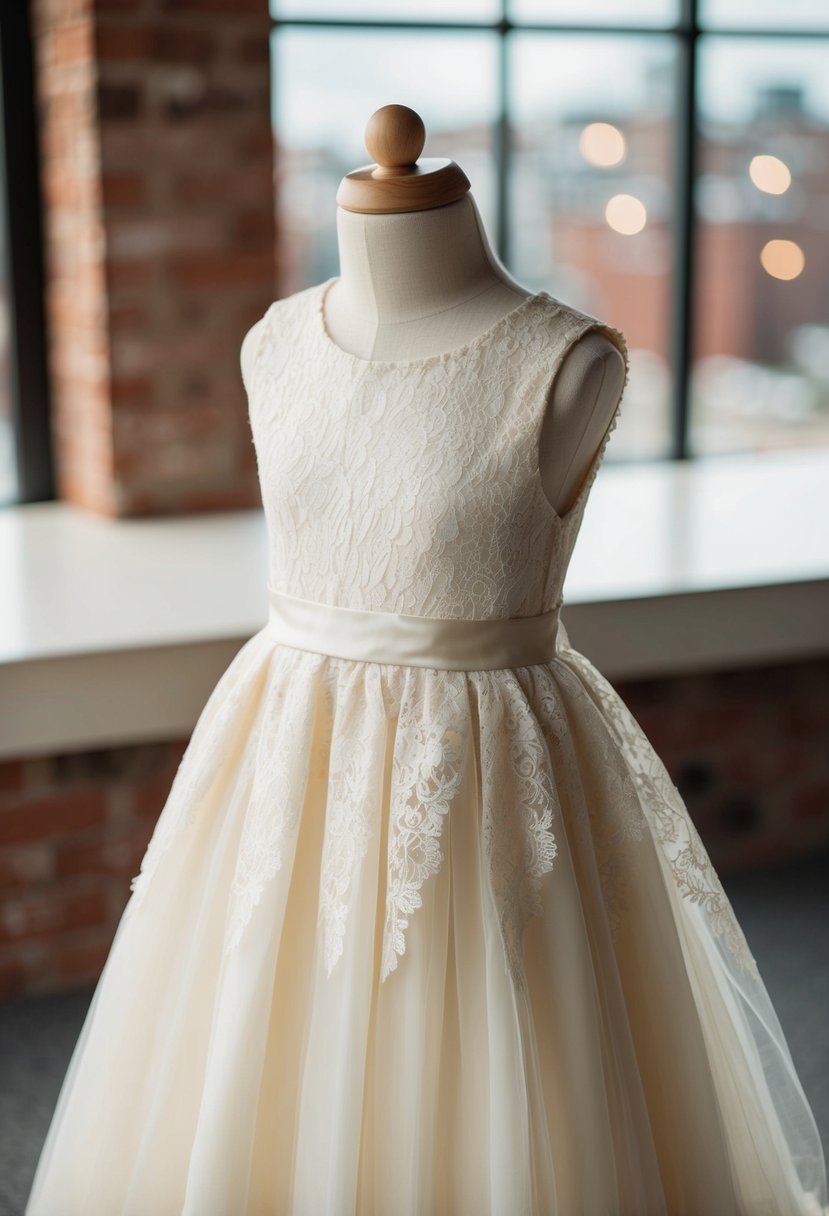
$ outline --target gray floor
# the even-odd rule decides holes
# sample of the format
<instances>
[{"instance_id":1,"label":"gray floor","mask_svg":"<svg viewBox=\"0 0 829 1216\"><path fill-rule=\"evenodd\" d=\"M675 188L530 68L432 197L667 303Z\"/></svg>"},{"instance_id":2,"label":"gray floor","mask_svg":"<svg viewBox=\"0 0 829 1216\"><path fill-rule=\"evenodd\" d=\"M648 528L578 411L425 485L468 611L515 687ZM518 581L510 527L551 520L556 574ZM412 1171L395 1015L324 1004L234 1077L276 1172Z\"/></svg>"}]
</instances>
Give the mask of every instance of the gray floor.
<instances>
[{"instance_id":1,"label":"gray floor","mask_svg":"<svg viewBox=\"0 0 829 1216\"><path fill-rule=\"evenodd\" d=\"M724 880L782 1023L792 1054L819 1125L825 1147L829 1143L829 865L829 855L799 863ZM21 1216L28 1188L66 1065L92 994L86 989L55 996L17 1000L0 1006L0 1216Z\"/></svg>"}]
</instances>

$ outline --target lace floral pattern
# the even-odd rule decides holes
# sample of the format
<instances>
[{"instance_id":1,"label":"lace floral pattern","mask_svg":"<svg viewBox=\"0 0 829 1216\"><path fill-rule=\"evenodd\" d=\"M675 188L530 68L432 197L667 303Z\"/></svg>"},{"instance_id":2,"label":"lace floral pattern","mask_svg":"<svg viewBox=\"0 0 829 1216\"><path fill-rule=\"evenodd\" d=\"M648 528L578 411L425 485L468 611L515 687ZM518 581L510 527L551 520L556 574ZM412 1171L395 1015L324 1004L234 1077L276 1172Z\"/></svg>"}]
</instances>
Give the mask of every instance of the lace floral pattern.
<instances>
[{"instance_id":1,"label":"lace floral pattern","mask_svg":"<svg viewBox=\"0 0 829 1216\"><path fill-rule=\"evenodd\" d=\"M417 694L418 677L411 677L403 696L397 723L393 762L389 824L387 889L381 980L397 968L398 957L405 951L405 934L410 918L422 904L421 889L425 881L440 870L442 859L440 841L445 817L462 784L469 741L467 688L464 673L446 672L426 682L426 703Z\"/></svg>"},{"instance_id":2,"label":"lace floral pattern","mask_svg":"<svg viewBox=\"0 0 829 1216\"><path fill-rule=\"evenodd\" d=\"M131 879L131 905L134 909L141 901L164 855L181 832L200 812L216 783L225 762L245 731L244 705L261 691L268 678L267 662L271 649L260 634L247 642L215 686L200 715L173 780L167 800L141 862L139 873Z\"/></svg>"},{"instance_id":3,"label":"lace floral pattern","mask_svg":"<svg viewBox=\"0 0 829 1216\"><path fill-rule=\"evenodd\" d=\"M527 920L540 912L540 888L543 877L551 871L558 851L552 823L560 815L550 758L539 721L531 709L521 685L514 679L481 675L478 690L481 720L488 723L480 738L484 853L499 916L507 966L517 989L522 986L522 937Z\"/></svg>"},{"instance_id":4,"label":"lace floral pattern","mask_svg":"<svg viewBox=\"0 0 829 1216\"><path fill-rule=\"evenodd\" d=\"M684 897L704 910L713 934L724 942L738 967L757 975L757 966L732 907L678 790L651 744L629 710L610 684L583 655L569 647L565 651L568 660L583 676L587 685L593 689L601 704L604 718L611 728L622 751L627 770L625 781L633 783L633 792L628 788L619 790L620 823L617 841L611 841L611 856L623 859L623 852L615 847L627 840L640 841L643 836L645 819L664 854L678 888Z\"/></svg>"},{"instance_id":5,"label":"lace floral pattern","mask_svg":"<svg viewBox=\"0 0 829 1216\"><path fill-rule=\"evenodd\" d=\"M231 909L225 949L229 953L239 942L265 887L283 866L287 851L295 841L311 765L315 717L322 684L320 655L299 651L285 679L272 688L261 726L250 803L243 827L231 896Z\"/></svg>"},{"instance_id":6,"label":"lace floral pattern","mask_svg":"<svg viewBox=\"0 0 829 1216\"><path fill-rule=\"evenodd\" d=\"M376 666L353 665L335 696L325 818L325 835L322 860L319 919L323 928L325 968L329 977L342 953L352 893L373 832L379 829L387 723L379 670Z\"/></svg>"},{"instance_id":7,"label":"lace floral pattern","mask_svg":"<svg viewBox=\"0 0 829 1216\"><path fill-rule=\"evenodd\" d=\"M599 453L572 508L560 518L543 494L537 454L549 386L572 343L589 329L601 328L628 358L622 333L542 292L529 298L481 343L439 359L375 365L346 356L324 335L323 290L318 286L275 303L265 316L250 388L250 414L271 544L271 580L275 589L309 599L356 608L444 617L509 617L542 613L559 599L565 569L583 507L601 457Z\"/></svg>"}]
</instances>

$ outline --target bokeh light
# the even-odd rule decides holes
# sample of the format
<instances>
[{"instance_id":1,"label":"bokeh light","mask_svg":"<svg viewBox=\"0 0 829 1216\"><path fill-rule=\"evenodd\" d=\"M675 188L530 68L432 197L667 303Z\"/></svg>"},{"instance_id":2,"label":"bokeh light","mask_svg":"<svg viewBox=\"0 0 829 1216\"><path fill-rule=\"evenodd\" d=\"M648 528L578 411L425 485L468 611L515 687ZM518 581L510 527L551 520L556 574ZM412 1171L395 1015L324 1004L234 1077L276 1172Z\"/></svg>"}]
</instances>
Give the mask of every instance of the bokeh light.
<instances>
[{"instance_id":1,"label":"bokeh light","mask_svg":"<svg viewBox=\"0 0 829 1216\"><path fill-rule=\"evenodd\" d=\"M754 185L760 190L768 194L777 195L785 193L791 184L791 173L787 165L777 157L770 155L757 155L752 158L749 167L749 175Z\"/></svg>"},{"instance_id":2,"label":"bokeh light","mask_svg":"<svg viewBox=\"0 0 829 1216\"><path fill-rule=\"evenodd\" d=\"M647 211L643 202L633 195L621 193L613 196L607 203L605 211L605 217L608 224L614 231L624 235L635 235L643 230L647 221Z\"/></svg>"},{"instance_id":3,"label":"bokeh light","mask_svg":"<svg viewBox=\"0 0 829 1216\"><path fill-rule=\"evenodd\" d=\"M598 167L608 167L616 165L623 161L626 151L625 138L621 131L612 124L603 122L593 122L584 127L579 137L579 151L587 162Z\"/></svg>"},{"instance_id":4,"label":"bokeh light","mask_svg":"<svg viewBox=\"0 0 829 1216\"><path fill-rule=\"evenodd\" d=\"M802 272L805 266L805 256L801 247L794 241L783 239L773 239L765 244L760 255L760 260L763 267L770 276L782 280L791 280L797 278Z\"/></svg>"}]
</instances>

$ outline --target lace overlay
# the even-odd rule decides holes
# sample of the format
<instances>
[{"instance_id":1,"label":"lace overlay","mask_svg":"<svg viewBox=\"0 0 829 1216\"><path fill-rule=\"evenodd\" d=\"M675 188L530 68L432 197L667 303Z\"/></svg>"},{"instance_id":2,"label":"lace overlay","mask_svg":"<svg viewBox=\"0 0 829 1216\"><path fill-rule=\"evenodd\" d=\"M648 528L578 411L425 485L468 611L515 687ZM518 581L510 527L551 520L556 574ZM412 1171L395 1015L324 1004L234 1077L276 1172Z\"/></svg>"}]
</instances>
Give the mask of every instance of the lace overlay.
<instances>
[{"instance_id":1,"label":"lace overlay","mask_svg":"<svg viewBox=\"0 0 829 1216\"><path fill-rule=\"evenodd\" d=\"M379 667L352 664L339 689L335 682L335 704L325 818L325 835L322 860L319 919L323 927L325 967L329 977L342 953L352 893L370 841L380 822L387 722Z\"/></svg>"},{"instance_id":2,"label":"lace overlay","mask_svg":"<svg viewBox=\"0 0 829 1216\"><path fill-rule=\"evenodd\" d=\"M706 852L663 765L610 685L569 645L562 627L558 660L531 668L462 673L356 662L269 644L264 630L245 647L207 702L132 890L138 899L175 839L221 788L222 767L250 726L242 757L252 785L234 874L225 951L234 951L274 877L290 861L312 775L326 788L318 918L325 972L330 977L342 955L356 887L371 843L385 839L385 902L380 979L395 971L426 884L444 865L443 837L451 808L464 790L480 788L482 880L497 909L506 967L516 988L522 985L523 933L529 919L540 912L542 885L555 868L562 787L576 790L583 779L569 737L583 725L585 685L602 715L588 738L593 767L603 776L586 799L568 799L568 831L589 834L611 934L616 935L627 912L627 886L637 871L635 851L656 839L680 893L706 912L713 930L744 969L755 965ZM275 303L264 317L250 393L251 419L268 523L271 585L292 595L356 608L466 618L530 615L561 604L561 588L587 499L618 418L618 406L571 510L560 517L542 493L537 447L549 388L569 347L588 329L599 328L615 341L628 363L624 338L617 330L542 293L528 298L481 342L448 355L401 364L357 360L334 347L324 330L324 285ZM567 701L567 666L583 681Z\"/></svg>"},{"instance_id":3,"label":"lace overlay","mask_svg":"<svg viewBox=\"0 0 829 1216\"><path fill-rule=\"evenodd\" d=\"M235 947L260 900L263 890L284 864L287 852L295 842L311 764L314 727L321 682L319 657L303 651L285 679L274 687L265 707L259 732L253 785L248 812L245 819L231 895L231 905L226 952Z\"/></svg>"},{"instance_id":4,"label":"lace overlay","mask_svg":"<svg viewBox=\"0 0 829 1216\"><path fill-rule=\"evenodd\" d=\"M348 607L442 617L508 617L541 613L559 601L567 558L600 453L576 502L561 519L545 496L537 461L548 390L568 349L586 330L599 327L627 354L620 332L543 294L527 298L484 343L473 345L463 356L375 366L345 355L326 338L322 313L323 295L318 287L274 304L265 316L250 394L251 418L270 537L272 585L281 592Z\"/></svg>"},{"instance_id":5,"label":"lace overlay","mask_svg":"<svg viewBox=\"0 0 829 1216\"><path fill-rule=\"evenodd\" d=\"M240 739L244 736L247 723L242 711L244 704L265 687L268 675L266 657L268 653L260 635L256 635L242 649L218 682L204 706L174 777L166 803L141 862L139 873L131 879L131 907L137 907L150 884L162 858L184 828L203 812L208 813L207 803L212 792L216 791L222 768L230 762ZM282 665L287 669L287 656L283 656Z\"/></svg>"},{"instance_id":6,"label":"lace overlay","mask_svg":"<svg viewBox=\"0 0 829 1216\"><path fill-rule=\"evenodd\" d=\"M758 975L757 966L735 914L678 790L662 762L633 716L610 684L583 655L569 647L565 651L568 660L582 676L602 705L604 716L626 761L626 770L616 778L615 800L617 828L603 844L605 874L613 890L613 922L617 926L625 906L622 888L629 869L626 856L627 846L640 843L645 838L647 824L661 848L677 887L684 897L705 911L711 931L724 942L736 964L742 969Z\"/></svg>"},{"instance_id":7,"label":"lace overlay","mask_svg":"<svg viewBox=\"0 0 829 1216\"><path fill-rule=\"evenodd\" d=\"M491 727L480 737L480 761L484 809L483 828L484 849L501 926L507 964L516 988L522 986L522 936L527 919L540 912L540 885L544 876L552 870L557 851L553 825L559 810L550 757L540 724L519 682L482 676L478 689L481 717Z\"/></svg>"},{"instance_id":8,"label":"lace overlay","mask_svg":"<svg viewBox=\"0 0 829 1216\"><path fill-rule=\"evenodd\" d=\"M442 863L441 836L446 816L462 782L469 743L467 687L463 672L446 672L443 679L426 681L425 699L421 699L417 676L407 678L398 719L393 762L389 824L387 893L381 980L397 968L398 956L403 955L409 919L421 905L421 888L427 879L438 872Z\"/></svg>"}]
</instances>

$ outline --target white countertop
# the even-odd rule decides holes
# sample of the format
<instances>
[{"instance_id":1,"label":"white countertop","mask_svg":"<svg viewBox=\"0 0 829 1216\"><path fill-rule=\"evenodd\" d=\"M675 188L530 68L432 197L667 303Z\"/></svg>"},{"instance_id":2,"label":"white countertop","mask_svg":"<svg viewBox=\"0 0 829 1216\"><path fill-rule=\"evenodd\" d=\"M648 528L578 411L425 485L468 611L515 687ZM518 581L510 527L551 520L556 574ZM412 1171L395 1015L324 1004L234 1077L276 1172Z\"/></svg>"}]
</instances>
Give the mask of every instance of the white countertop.
<instances>
[{"instance_id":1,"label":"white countertop","mask_svg":"<svg viewBox=\"0 0 829 1216\"><path fill-rule=\"evenodd\" d=\"M0 756L188 734L207 693L241 644L267 620L265 527L261 511L140 520L108 520L58 503L0 510ZM604 467L595 483L565 586L564 619L572 642L613 679L829 654L829 449L676 463Z\"/></svg>"}]
</instances>

